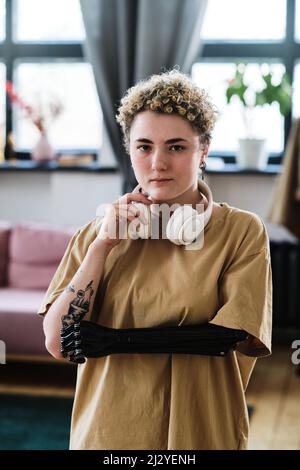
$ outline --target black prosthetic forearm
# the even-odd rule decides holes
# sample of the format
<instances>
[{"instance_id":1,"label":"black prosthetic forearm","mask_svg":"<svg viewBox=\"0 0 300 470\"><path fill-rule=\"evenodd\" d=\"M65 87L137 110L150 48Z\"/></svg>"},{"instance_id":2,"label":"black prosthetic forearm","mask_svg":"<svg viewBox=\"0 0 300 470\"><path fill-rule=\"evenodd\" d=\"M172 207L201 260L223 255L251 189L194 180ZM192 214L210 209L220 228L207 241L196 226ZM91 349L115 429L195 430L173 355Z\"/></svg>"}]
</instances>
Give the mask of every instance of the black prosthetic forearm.
<instances>
[{"instance_id":1,"label":"black prosthetic forearm","mask_svg":"<svg viewBox=\"0 0 300 470\"><path fill-rule=\"evenodd\" d=\"M64 357L68 356L70 361L81 363L85 362L85 357L100 357L117 353L163 353L209 355L214 356L225 356L231 350L235 349L238 342L246 339L249 334L244 331L222 327L208 323L197 325L171 326L163 327L118 329L108 328L88 321L83 321L63 326L61 332L61 352Z\"/></svg>"}]
</instances>

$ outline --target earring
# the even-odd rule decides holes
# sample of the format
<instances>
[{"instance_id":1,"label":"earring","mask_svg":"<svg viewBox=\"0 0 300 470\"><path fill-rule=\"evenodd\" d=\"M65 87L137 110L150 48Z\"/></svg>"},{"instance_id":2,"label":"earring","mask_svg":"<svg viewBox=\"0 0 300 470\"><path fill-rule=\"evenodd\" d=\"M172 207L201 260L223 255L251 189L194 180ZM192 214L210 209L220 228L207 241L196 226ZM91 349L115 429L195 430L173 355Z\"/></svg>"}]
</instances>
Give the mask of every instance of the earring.
<instances>
[{"instance_id":1,"label":"earring","mask_svg":"<svg viewBox=\"0 0 300 470\"><path fill-rule=\"evenodd\" d=\"M201 179L204 180L204 176L206 168L206 162L204 161L202 161L199 168L201 171Z\"/></svg>"}]
</instances>

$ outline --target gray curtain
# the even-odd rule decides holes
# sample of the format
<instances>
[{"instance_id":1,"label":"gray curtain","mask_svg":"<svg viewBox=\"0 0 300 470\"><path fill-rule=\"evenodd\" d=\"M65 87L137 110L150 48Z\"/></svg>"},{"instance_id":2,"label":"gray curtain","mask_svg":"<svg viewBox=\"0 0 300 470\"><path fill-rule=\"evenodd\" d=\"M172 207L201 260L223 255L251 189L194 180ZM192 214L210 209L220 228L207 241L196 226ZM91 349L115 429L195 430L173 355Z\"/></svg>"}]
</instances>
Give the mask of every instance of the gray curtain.
<instances>
[{"instance_id":1,"label":"gray curtain","mask_svg":"<svg viewBox=\"0 0 300 470\"><path fill-rule=\"evenodd\" d=\"M131 191L136 184L129 157L123 149L120 129L115 120L115 116L119 102L125 91L139 80L160 72L165 68L169 69L178 64L181 71L188 73L195 58L200 52L200 33L208 0L81 0L82 14L86 32L86 40L84 46L84 51L87 58L92 64L103 115L105 128L105 135L114 152L119 167L123 177L123 192Z\"/></svg>"}]
</instances>

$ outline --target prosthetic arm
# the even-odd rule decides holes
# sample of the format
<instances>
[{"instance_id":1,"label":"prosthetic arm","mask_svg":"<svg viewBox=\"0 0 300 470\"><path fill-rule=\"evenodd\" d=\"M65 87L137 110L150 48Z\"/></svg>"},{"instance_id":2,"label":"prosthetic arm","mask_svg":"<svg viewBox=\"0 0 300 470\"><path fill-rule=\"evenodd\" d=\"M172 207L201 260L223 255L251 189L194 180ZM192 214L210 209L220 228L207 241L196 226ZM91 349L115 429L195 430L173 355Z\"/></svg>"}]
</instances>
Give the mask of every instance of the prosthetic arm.
<instances>
[{"instance_id":1,"label":"prosthetic arm","mask_svg":"<svg viewBox=\"0 0 300 470\"><path fill-rule=\"evenodd\" d=\"M245 340L249 334L245 331L218 326L208 323L197 325L169 326L161 327L118 329L105 327L89 321L76 321L71 324L63 319L61 331L61 352L64 357L68 357L70 361L77 363L84 363L87 358L95 358L117 353L161 353L190 354L220 356L226 356L228 352L235 349L238 342Z\"/></svg>"}]
</instances>

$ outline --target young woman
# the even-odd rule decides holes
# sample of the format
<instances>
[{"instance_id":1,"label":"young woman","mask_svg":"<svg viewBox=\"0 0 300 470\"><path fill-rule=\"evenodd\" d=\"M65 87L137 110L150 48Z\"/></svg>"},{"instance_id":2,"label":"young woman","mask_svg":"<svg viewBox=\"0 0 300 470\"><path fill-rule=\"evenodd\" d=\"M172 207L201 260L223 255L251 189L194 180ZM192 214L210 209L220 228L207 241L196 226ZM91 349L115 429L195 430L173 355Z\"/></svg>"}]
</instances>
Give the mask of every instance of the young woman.
<instances>
[{"instance_id":1,"label":"young woman","mask_svg":"<svg viewBox=\"0 0 300 470\"><path fill-rule=\"evenodd\" d=\"M199 180L198 173L205 165L217 112L206 93L195 85L189 77L175 70L150 77L129 90L122 100L117 117L124 134L124 140L139 186L131 193L124 195L112 204L104 217L96 217L75 233L49 287L39 313L45 315L44 328L47 349L55 357L60 357L60 331L62 320L70 311L79 313L80 317L111 328L133 328L187 325L208 323L246 331L249 336L225 357L204 355L155 353L151 354L114 354L90 359L78 366L78 376L72 418L70 449L246 449L249 423L245 398L245 392L256 357L270 354L272 295L269 243L265 226L257 215L231 206L224 202L214 203L209 188ZM195 250L192 243L163 236L155 238L150 236L132 237L111 236L110 225L128 227L137 220L136 233L147 226L150 208L157 204L188 206L204 205L204 223L199 236L203 236L202 245Z\"/></svg>"}]
</instances>

